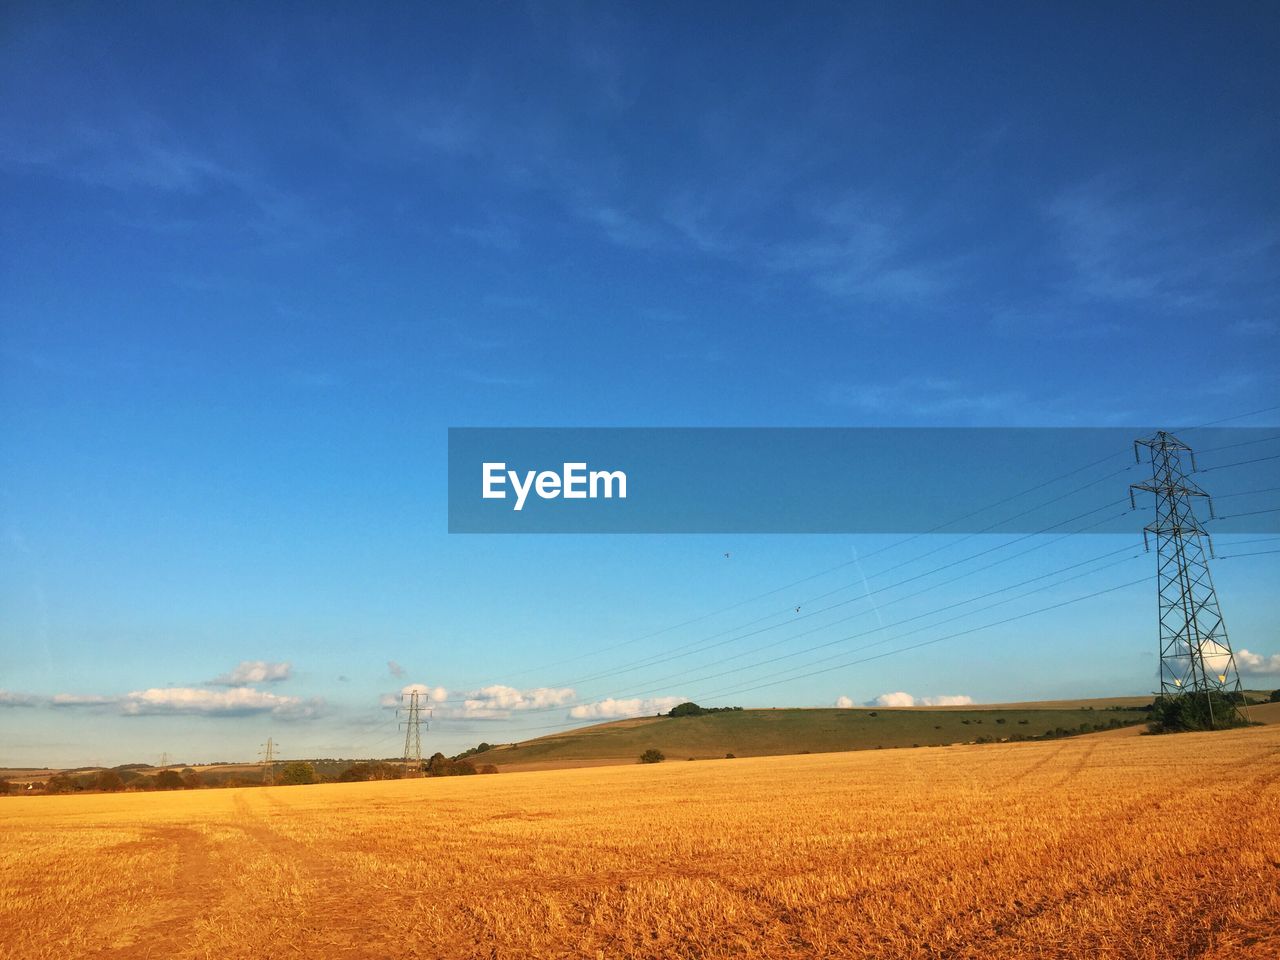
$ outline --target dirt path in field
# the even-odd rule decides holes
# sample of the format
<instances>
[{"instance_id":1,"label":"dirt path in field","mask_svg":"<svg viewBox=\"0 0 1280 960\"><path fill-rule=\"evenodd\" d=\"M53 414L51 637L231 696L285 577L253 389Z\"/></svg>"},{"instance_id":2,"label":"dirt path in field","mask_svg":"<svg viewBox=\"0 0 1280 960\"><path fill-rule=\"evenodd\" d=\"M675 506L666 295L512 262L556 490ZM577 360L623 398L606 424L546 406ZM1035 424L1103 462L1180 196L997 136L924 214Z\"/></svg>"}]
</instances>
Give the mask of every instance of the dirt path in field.
<instances>
[{"instance_id":1,"label":"dirt path in field","mask_svg":"<svg viewBox=\"0 0 1280 960\"><path fill-rule=\"evenodd\" d=\"M188 826L147 826L144 838L121 845L122 849L144 849L154 864L153 875L158 879L151 893L137 908L121 912L113 929L114 935L108 944L85 944L85 956L97 958L146 955L146 950L158 943L173 941L175 932L190 930L198 918L205 915L226 896L227 878L214 862L211 844L201 830Z\"/></svg>"}]
</instances>

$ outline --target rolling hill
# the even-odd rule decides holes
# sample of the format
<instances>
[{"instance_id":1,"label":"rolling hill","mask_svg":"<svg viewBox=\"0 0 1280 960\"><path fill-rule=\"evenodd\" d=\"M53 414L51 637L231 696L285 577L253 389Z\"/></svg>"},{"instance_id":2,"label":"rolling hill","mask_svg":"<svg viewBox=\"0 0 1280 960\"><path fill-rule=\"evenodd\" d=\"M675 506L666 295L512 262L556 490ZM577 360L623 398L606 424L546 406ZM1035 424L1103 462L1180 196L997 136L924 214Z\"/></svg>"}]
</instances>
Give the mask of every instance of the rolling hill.
<instances>
[{"instance_id":1,"label":"rolling hill","mask_svg":"<svg viewBox=\"0 0 1280 960\"><path fill-rule=\"evenodd\" d=\"M1098 730L1145 722L1147 714L1139 707L1150 699L1130 698L1119 700L1060 702L1049 705L1029 704L933 708L821 709L750 709L681 717L654 717L615 721L492 748L482 758L504 770L525 770L635 762L643 751L654 748L673 760L832 752L884 748L951 745L987 738L994 740L1039 737L1056 730L1080 732L1081 726Z\"/></svg>"}]
</instances>

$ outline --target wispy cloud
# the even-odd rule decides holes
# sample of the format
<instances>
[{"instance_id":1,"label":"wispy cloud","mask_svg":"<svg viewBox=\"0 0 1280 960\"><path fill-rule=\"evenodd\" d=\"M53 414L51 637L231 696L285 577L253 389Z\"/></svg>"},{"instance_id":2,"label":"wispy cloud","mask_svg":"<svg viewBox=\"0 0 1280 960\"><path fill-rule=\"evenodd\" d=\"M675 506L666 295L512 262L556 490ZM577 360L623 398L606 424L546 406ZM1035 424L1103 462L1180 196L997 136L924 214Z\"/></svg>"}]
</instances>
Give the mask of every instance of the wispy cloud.
<instances>
[{"instance_id":1,"label":"wispy cloud","mask_svg":"<svg viewBox=\"0 0 1280 960\"><path fill-rule=\"evenodd\" d=\"M33 707L39 705L43 699L33 695L4 690L0 690L0 708L11 707Z\"/></svg>"},{"instance_id":2,"label":"wispy cloud","mask_svg":"<svg viewBox=\"0 0 1280 960\"><path fill-rule=\"evenodd\" d=\"M1274 255L1278 237L1274 229L1240 231L1234 222L1187 191L1159 190L1117 173L1099 176L1061 191L1044 206L1044 214L1057 239L1059 252L1070 272L1063 292L1079 302L1145 303L1168 308L1203 306L1228 300L1231 293L1270 276L1269 261Z\"/></svg>"},{"instance_id":3,"label":"wispy cloud","mask_svg":"<svg viewBox=\"0 0 1280 960\"><path fill-rule=\"evenodd\" d=\"M1244 319L1230 323L1227 327L1228 332L1236 336L1244 338L1260 338L1273 336L1280 331L1280 323L1274 320L1254 319Z\"/></svg>"},{"instance_id":4,"label":"wispy cloud","mask_svg":"<svg viewBox=\"0 0 1280 960\"><path fill-rule=\"evenodd\" d=\"M343 231L325 206L313 204L300 195L279 187L247 153L233 151L222 141L215 149L212 135L195 135L190 129L176 130L145 109L114 107L109 116L79 117L56 122L10 119L0 124L0 168L37 173L109 191L117 196L115 219L122 224L166 235L187 234L206 228L249 232L264 249L298 249L331 240Z\"/></svg>"},{"instance_id":5,"label":"wispy cloud","mask_svg":"<svg viewBox=\"0 0 1280 960\"><path fill-rule=\"evenodd\" d=\"M960 414L1004 413L1025 404L1025 397L1018 391L990 391L976 390L962 382L946 378L911 376L889 382L865 382L830 384L826 391L826 399L833 405L851 407L870 414L898 413L918 417L931 417Z\"/></svg>"}]
</instances>

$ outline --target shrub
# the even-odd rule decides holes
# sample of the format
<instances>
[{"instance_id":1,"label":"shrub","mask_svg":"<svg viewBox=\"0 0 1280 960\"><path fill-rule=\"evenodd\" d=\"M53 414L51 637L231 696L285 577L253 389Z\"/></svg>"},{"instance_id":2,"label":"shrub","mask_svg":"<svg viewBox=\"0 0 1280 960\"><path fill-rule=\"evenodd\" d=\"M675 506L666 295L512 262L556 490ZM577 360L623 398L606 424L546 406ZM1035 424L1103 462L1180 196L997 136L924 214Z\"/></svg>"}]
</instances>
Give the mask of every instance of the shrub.
<instances>
[{"instance_id":1,"label":"shrub","mask_svg":"<svg viewBox=\"0 0 1280 960\"><path fill-rule=\"evenodd\" d=\"M651 748L645 751L639 758L639 762L643 764L651 764L663 762L666 759L664 754L655 749Z\"/></svg>"},{"instance_id":2,"label":"shrub","mask_svg":"<svg viewBox=\"0 0 1280 960\"><path fill-rule=\"evenodd\" d=\"M726 753L725 756L726 759L732 759L736 758L734 753Z\"/></svg>"},{"instance_id":3,"label":"shrub","mask_svg":"<svg viewBox=\"0 0 1280 960\"><path fill-rule=\"evenodd\" d=\"M288 785L297 785L314 784L317 780L315 768L310 764L304 761L291 761L283 766L280 777L279 782Z\"/></svg>"},{"instance_id":4,"label":"shrub","mask_svg":"<svg viewBox=\"0 0 1280 960\"><path fill-rule=\"evenodd\" d=\"M1280 702L1280 689L1276 689L1278 690L1272 691L1269 697L1269 702Z\"/></svg>"}]
</instances>

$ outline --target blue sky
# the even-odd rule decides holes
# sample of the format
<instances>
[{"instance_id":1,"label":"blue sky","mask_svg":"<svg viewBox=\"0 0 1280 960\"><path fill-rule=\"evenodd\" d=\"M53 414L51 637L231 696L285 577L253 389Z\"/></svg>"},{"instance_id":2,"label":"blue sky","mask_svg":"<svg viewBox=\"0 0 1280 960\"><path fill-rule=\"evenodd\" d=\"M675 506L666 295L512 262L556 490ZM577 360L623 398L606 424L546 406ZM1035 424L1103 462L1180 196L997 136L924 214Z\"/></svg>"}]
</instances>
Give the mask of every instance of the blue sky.
<instances>
[{"instance_id":1,"label":"blue sky","mask_svg":"<svg viewBox=\"0 0 1280 960\"><path fill-rule=\"evenodd\" d=\"M704 696L720 681L668 680L659 664L591 679L781 610L934 548L916 541L848 565L894 541L875 537L451 537L445 533L445 437L448 426L1090 426L1203 423L1279 404L1280 315L1276 12L1258 4L1049 10L1017 5L807 6L801 15L774 5L382 7L373 12L132 5L123 9L10 4L0 36L0 173L4 186L0 315L0 762L119 762L140 757L245 758L270 734L291 754L396 753L396 727L380 701L412 682L443 689L429 745L447 751L552 727L612 696ZM1150 690L1153 597L1141 586L930 647L730 696L750 705L823 705L893 692L992 699ZM1276 556L1263 554L1214 568L1235 643L1277 668ZM876 627L1125 546L1122 537L1049 544L1015 570L997 568L865 617ZM1149 557L1010 605L1013 614L1150 573ZM824 578L647 639L638 639L838 565ZM746 640L690 658L690 668L751 650ZM1018 465L1033 483L1072 465ZM780 675L765 665L743 674L763 684ZM1233 425L1276 424L1275 411Z\"/></svg>"}]
</instances>

